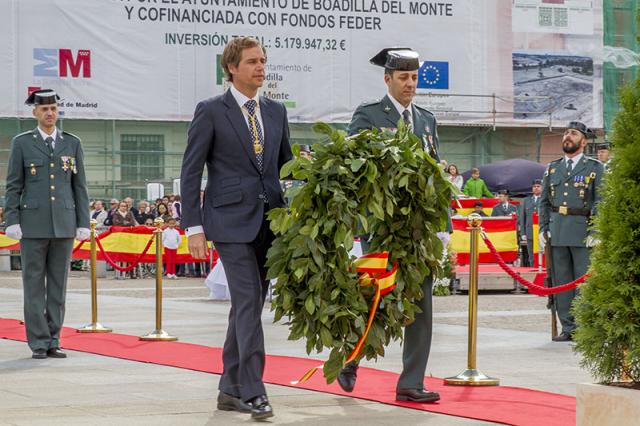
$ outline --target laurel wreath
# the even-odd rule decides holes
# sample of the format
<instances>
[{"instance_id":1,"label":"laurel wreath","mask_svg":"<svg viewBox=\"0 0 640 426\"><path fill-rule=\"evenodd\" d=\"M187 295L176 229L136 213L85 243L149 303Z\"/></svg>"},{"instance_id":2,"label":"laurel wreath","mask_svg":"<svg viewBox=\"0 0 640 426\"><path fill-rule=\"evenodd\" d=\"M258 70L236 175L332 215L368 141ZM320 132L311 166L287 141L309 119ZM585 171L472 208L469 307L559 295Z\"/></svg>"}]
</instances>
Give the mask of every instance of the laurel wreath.
<instances>
[{"instance_id":1,"label":"laurel wreath","mask_svg":"<svg viewBox=\"0 0 640 426\"><path fill-rule=\"evenodd\" d=\"M305 181L304 185L288 189L289 209L275 209L269 212L270 227L277 237L268 253L268 278L277 278L272 305L276 322L286 317L290 331L289 340L305 339L307 352L329 350L329 359L324 365L324 374L328 383L334 381L340 369L364 330L374 289L358 285L358 277L352 264L356 257L349 255L357 235L371 234L370 252L389 251L389 259L399 263L396 289L383 297L360 356L372 360L385 355L385 348L391 341L402 339L402 327L412 321L419 308L412 302L423 297L421 284L428 274L442 275L441 255L444 247L435 234L445 228L453 187L444 177L440 166L422 150L422 142L400 121L396 132L367 130L351 137L323 123L314 125L315 131L326 136L329 141L314 145L314 160L299 157L299 146L293 145L295 158L283 166L281 175Z\"/></svg>"}]
</instances>

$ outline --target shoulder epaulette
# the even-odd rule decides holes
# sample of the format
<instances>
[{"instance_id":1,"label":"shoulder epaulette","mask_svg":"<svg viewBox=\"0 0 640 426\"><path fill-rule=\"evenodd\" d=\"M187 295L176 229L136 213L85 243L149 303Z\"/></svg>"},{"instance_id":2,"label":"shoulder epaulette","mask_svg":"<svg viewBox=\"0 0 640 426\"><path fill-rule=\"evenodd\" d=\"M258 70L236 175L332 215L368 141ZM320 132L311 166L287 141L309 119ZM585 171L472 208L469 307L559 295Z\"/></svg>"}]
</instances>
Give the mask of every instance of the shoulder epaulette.
<instances>
[{"instance_id":1,"label":"shoulder epaulette","mask_svg":"<svg viewBox=\"0 0 640 426\"><path fill-rule=\"evenodd\" d=\"M69 136L70 136L80 141L80 138L77 136L71 133L66 131L62 131L63 134Z\"/></svg>"},{"instance_id":2,"label":"shoulder epaulette","mask_svg":"<svg viewBox=\"0 0 640 426\"><path fill-rule=\"evenodd\" d=\"M366 107L379 104L381 101L381 99L378 99L374 100L366 101L360 104L360 107Z\"/></svg>"},{"instance_id":3,"label":"shoulder epaulette","mask_svg":"<svg viewBox=\"0 0 640 426\"><path fill-rule=\"evenodd\" d=\"M590 161L600 164L604 164L601 161L595 158L591 157L586 157L586 156L584 157L588 159L588 160L592 160Z\"/></svg>"},{"instance_id":4,"label":"shoulder epaulette","mask_svg":"<svg viewBox=\"0 0 640 426\"><path fill-rule=\"evenodd\" d=\"M34 130L30 130L21 133L13 137L15 138L12 139L18 139L20 137L27 135L31 135L33 131Z\"/></svg>"},{"instance_id":5,"label":"shoulder epaulette","mask_svg":"<svg viewBox=\"0 0 640 426\"><path fill-rule=\"evenodd\" d=\"M414 104L415 107L423 112L425 112L433 116L435 115L432 112L421 106L416 105Z\"/></svg>"}]
</instances>

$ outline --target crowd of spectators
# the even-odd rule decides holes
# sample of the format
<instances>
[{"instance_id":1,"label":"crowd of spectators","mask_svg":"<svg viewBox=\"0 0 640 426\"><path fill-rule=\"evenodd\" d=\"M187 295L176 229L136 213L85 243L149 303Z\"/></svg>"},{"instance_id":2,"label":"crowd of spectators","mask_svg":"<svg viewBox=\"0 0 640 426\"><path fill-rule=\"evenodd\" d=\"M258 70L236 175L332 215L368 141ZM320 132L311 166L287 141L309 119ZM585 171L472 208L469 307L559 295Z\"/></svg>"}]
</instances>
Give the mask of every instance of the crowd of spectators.
<instances>
[{"instance_id":1,"label":"crowd of spectators","mask_svg":"<svg viewBox=\"0 0 640 426\"><path fill-rule=\"evenodd\" d=\"M91 202L90 211L91 218L97 221L96 229L101 232L112 226L154 226L155 218L161 218L164 222L163 228L172 234L171 243L167 250L173 250L170 254L170 264L166 265L166 249L165 253L165 265L169 267L169 271L165 269L168 278L185 277L205 277L211 268L207 262L174 265L177 246L172 243L176 240L174 228L179 228L182 211L180 195L167 195L161 198L157 198L152 204L146 200L140 200L134 208L134 199L130 197L119 200L115 198L110 200L108 210L102 200L95 200ZM146 266L142 265L126 274L116 273L116 277L121 279L128 278L135 279L145 275Z\"/></svg>"},{"instance_id":2,"label":"crowd of spectators","mask_svg":"<svg viewBox=\"0 0 640 426\"><path fill-rule=\"evenodd\" d=\"M135 208L134 201L131 197L127 197L122 200L114 198L109 201L109 207L105 208L103 200L95 200L91 202L90 210L91 218L97 220L97 228L100 229L115 225L116 226L124 226L153 225L154 220L160 216L166 224L171 218L176 219L179 226L181 215L181 203L179 195L169 195L161 198L157 198L153 204L145 200L140 200Z\"/></svg>"}]
</instances>

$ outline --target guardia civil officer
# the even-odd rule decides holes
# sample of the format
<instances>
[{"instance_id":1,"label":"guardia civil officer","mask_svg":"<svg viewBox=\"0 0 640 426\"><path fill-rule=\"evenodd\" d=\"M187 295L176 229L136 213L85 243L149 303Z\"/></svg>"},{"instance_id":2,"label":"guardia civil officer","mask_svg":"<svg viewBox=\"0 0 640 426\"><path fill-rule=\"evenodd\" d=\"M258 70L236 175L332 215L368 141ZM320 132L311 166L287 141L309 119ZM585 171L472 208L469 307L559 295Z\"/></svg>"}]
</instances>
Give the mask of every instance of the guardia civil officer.
<instances>
[{"instance_id":1,"label":"guardia civil officer","mask_svg":"<svg viewBox=\"0 0 640 426\"><path fill-rule=\"evenodd\" d=\"M65 313L66 285L74 239L85 240L89 238L89 204L81 144L77 137L56 127L59 96L52 90L40 90L31 93L25 103L33 106L33 115L37 121L37 127L14 137L9 158L6 191L6 236L20 241L24 295L24 317L28 344L35 359L54 358L65 358L66 354L60 348L60 335Z\"/></svg>"},{"instance_id":2,"label":"guardia civil officer","mask_svg":"<svg viewBox=\"0 0 640 426\"><path fill-rule=\"evenodd\" d=\"M584 148L590 138L595 138L595 134L581 122L571 122L564 133L563 144L564 157L549 163L543 180L540 207L541 223L540 228L541 232L549 232L551 240L551 252L553 268L553 285L558 286L573 281L587 272L589 266L590 246L593 239L589 237L589 228L592 218L596 213L596 206L600 196L598 187L604 172L603 164L599 161L584 155ZM555 299L558 316L562 325L562 331L553 341L572 341L572 334L576 327L574 319L570 312L571 305L576 293L576 289L556 294Z\"/></svg>"},{"instance_id":3,"label":"guardia civil officer","mask_svg":"<svg viewBox=\"0 0 640 426\"><path fill-rule=\"evenodd\" d=\"M503 189L498 191L498 196L500 203L495 205L492 210L491 217L498 217L509 216L518 214L517 207L510 203L510 199L509 190Z\"/></svg>"},{"instance_id":4,"label":"guardia civil officer","mask_svg":"<svg viewBox=\"0 0 640 426\"><path fill-rule=\"evenodd\" d=\"M533 214L538 212L538 208L540 203L540 197L542 189L542 179L535 179L532 183L532 195L526 197L522 202L518 218L521 238L527 245L527 249L529 266L534 266L534 256L533 247L534 243L533 224Z\"/></svg>"},{"instance_id":5,"label":"guardia civil officer","mask_svg":"<svg viewBox=\"0 0 640 426\"><path fill-rule=\"evenodd\" d=\"M364 129L379 128L396 128L401 116L417 137L422 139L424 149L439 163L437 126L435 116L427 110L416 105L412 101L415 95L418 78L419 60L418 53L408 48L385 48L369 61L373 64L385 68L384 79L389 91L381 100L363 103L355 111L348 128L349 135L353 135ZM432 328L432 294L433 276L428 276L422 284L424 299L415 302L423 312L416 314L415 321L405 328L403 355L403 369L396 387L396 399L417 402L433 402L440 399L439 393L428 391L424 388L424 378L431 344ZM338 377L338 382L342 389L348 392L352 391L356 383L358 364L352 363L342 369ZM367 242L363 240L363 250L368 251Z\"/></svg>"}]
</instances>

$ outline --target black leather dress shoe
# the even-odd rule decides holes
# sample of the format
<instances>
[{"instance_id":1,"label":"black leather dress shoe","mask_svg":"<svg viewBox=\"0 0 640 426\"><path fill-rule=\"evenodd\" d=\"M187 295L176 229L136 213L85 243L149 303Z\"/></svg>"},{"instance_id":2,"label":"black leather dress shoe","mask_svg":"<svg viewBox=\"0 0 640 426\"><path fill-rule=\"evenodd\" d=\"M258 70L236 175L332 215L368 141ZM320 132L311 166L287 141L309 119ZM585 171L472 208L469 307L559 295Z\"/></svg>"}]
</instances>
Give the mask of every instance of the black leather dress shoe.
<instances>
[{"instance_id":1,"label":"black leather dress shoe","mask_svg":"<svg viewBox=\"0 0 640 426\"><path fill-rule=\"evenodd\" d=\"M33 351L32 356L33 359L46 359L47 357L47 351L43 349L38 349Z\"/></svg>"},{"instance_id":2,"label":"black leather dress shoe","mask_svg":"<svg viewBox=\"0 0 640 426\"><path fill-rule=\"evenodd\" d=\"M251 413L251 406L243 401L239 398L223 392L219 392L217 400L217 409L224 411L236 411L242 413Z\"/></svg>"},{"instance_id":3,"label":"black leather dress shoe","mask_svg":"<svg viewBox=\"0 0 640 426\"><path fill-rule=\"evenodd\" d=\"M357 376L358 365L352 362L344 367L340 372L337 378L338 383L341 388L346 392L352 392L356 384Z\"/></svg>"},{"instance_id":4,"label":"black leather dress shoe","mask_svg":"<svg viewBox=\"0 0 640 426\"><path fill-rule=\"evenodd\" d=\"M66 358L67 356L68 355L59 348L51 348L46 352L46 356L52 358Z\"/></svg>"},{"instance_id":5,"label":"black leather dress shoe","mask_svg":"<svg viewBox=\"0 0 640 426\"><path fill-rule=\"evenodd\" d=\"M435 402L440 399L440 395L436 392L418 389L397 389L396 394L396 400L403 401L420 402L424 403Z\"/></svg>"},{"instance_id":6,"label":"black leather dress shoe","mask_svg":"<svg viewBox=\"0 0 640 426\"><path fill-rule=\"evenodd\" d=\"M557 336L552 338L552 341L557 342L563 342L572 341L572 335L569 333L563 332Z\"/></svg>"},{"instance_id":7,"label":"black leather dress shoe","mask_svg":"<svg viewBox=\"0 0 640 426\"><path fill-rule=\"evenodd\" d=\"M248 402L251 407L251 415L252 419L257 420L263 420L274 416L272 407L270 405L268 399L266 395L261 395L254 398Z\"/></svg>"}]
</instances>

